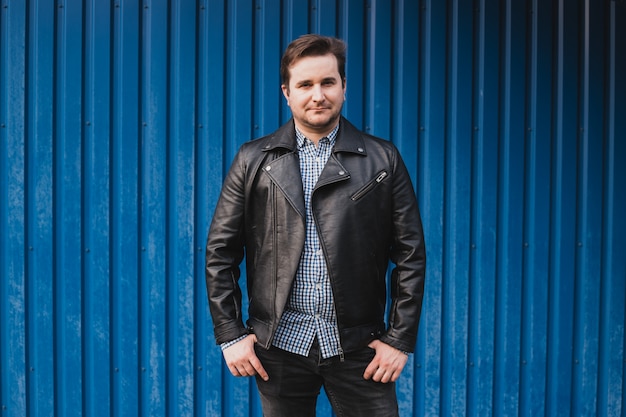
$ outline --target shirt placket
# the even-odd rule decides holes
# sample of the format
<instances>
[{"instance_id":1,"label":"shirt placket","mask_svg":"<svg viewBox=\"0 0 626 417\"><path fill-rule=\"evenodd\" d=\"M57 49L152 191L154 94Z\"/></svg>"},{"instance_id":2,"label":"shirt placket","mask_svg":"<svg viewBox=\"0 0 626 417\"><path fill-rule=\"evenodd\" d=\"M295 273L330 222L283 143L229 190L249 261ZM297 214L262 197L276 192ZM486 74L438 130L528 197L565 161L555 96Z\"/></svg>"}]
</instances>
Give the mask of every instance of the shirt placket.
<instances>
[{"instance_id":1,"label":"shirt placket","mask_svg":"<svg viewBox=\"0 0 626 417\"><path fill-rule=\"evenodd\" d=\"M317 332L321 332L323 325L323 320L329 320L326 316L324 307L326 303L324 289L324 282L326 278L326 272L325 263L318 235L313 222L314 221L311 213L312 230L315 232L312 234L314 267L315 272L313 284L314 304L314 313L317 320L316 324ZM328 143L328 139L324 138L319 143L318 147L314 149L314 179L313 183L316 183L322 171L325 164L325 160L324 156L327 151Z\"/></svg>"}]
</instances>

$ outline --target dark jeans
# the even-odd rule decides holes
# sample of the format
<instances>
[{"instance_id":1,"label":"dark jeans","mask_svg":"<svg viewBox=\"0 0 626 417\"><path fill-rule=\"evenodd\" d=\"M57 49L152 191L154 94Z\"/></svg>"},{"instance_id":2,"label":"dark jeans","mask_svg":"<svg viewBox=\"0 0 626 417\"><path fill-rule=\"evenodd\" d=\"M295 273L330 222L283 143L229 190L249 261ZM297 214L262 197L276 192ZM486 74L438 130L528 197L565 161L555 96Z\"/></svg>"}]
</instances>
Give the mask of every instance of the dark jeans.
<instances>
[{"instance_id":1,"label":"dark jeans","mask_svg":"<svg viewBox=\"0 0 626 417\"><path fill-rule=\"evenodd\" d=\"M256 353L269 376L269 381L264 381L257 376L256 380L260 396L264 417L302 417L315 416L317 398L323 385L335 414L339 417L357 416L376 417L398 417L398 409L394 383L379 383L363 379L363 372L374 356L374 350L368 347L346 354L343 362L337 357L322 359L317 345L315 342L308 357L299 356L274 347L267 350L256 346Z\"/></svg>"}]
</instances>

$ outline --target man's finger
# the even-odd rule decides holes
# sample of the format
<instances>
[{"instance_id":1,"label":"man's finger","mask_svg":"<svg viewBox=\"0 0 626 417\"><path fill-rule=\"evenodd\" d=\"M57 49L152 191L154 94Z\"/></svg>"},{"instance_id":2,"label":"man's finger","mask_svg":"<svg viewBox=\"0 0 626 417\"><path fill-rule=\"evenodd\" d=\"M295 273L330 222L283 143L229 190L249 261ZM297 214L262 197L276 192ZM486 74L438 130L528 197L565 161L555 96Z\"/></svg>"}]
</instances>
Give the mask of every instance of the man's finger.
<instances>
[{"instance_id":1,"label":"man's finger","mask_svg":"<svg viewBox=\"0 0 626 417\"><path fill-rule=\"evenodd\" d=\"M264 381L268 381L269 377L266 371L262 365L259 359L255 355L255 357L251 359L250 363L256 372Z\"/></svg>"},{"instance_id":2,"label":"man's finger","mask_svg":"<svg viewBox=\"0 0 626 417\"><path fill-rule=\"evenodd\" d=\"M364 379L368 380L374 376L378 369L378 362L371 361L368 365L363 375Z\"/></svg>"}]
</instances>

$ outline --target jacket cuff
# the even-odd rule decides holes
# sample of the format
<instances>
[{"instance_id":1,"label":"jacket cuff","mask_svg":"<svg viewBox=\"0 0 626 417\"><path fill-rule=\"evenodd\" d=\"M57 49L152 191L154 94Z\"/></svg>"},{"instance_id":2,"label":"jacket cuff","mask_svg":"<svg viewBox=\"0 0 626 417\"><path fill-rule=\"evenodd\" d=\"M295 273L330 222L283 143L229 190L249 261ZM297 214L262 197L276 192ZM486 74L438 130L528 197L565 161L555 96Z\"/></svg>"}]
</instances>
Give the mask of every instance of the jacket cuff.
<instances>
[{"instance_id":1,"label":"jacket cuff","mask_svg":"<svg viewBox=\"0 0 626 417\"><path fill-rule=\"evenodd\" d=\"M380 338L381 341L399 350L408 355L414 352L414 345L411 345L403 341L396 338L391 337L387 334L383 334Z\"/></svg>"},{"instance_id":2,"label":"jacket cuff","mask_svg":"<svg viewBox=\"0 0 626 417\"><path fill-rule=\"evenodd\" d=\"M230 342L238 338L248 335L249 333L243 325L239 324L235 324L231 322L220 326L214 327L214 333L216 341L216 344L221 345L221 344Z\"/></svg>"}]
</instances>

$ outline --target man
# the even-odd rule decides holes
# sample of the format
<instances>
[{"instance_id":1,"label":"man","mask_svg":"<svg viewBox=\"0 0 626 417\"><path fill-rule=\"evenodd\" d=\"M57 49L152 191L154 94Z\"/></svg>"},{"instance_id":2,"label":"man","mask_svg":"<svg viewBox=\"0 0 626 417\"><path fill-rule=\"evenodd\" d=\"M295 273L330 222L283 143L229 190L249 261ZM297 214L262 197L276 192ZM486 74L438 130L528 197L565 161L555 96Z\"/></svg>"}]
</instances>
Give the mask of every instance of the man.
<instances>
[{"instance_id":1,"label":"man","mask_svg":"<svg viewBox=\"0 0 626 417\"><path fill-rule=\"evenodd\" d=\"M337 416L398 416L395 383L415 346L424 287L425 251L420 217L412 183L398 151L390 142L362 133L340 115L346 92L345 45L340 39L307 34L290 43L281 60L282 91L294 117L274 133L242 145L225 180L209 232L206 255L206 281L216 340L221 345L227 366L234 376L255 376L265 416L314 416L317 397L323 386ZM247 327L242 322L241 293L238 281L245 251L249 303ZM387 325L384 320L386 311L387 269L390 260L395 264L390 281L391 302Z\"/></svg>"}]
</instances>

